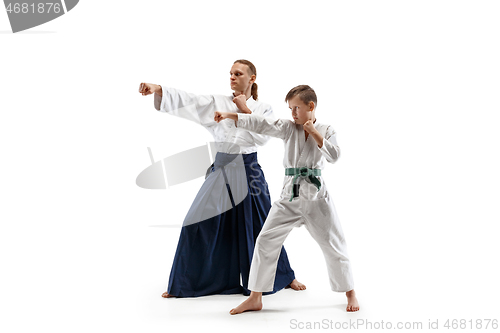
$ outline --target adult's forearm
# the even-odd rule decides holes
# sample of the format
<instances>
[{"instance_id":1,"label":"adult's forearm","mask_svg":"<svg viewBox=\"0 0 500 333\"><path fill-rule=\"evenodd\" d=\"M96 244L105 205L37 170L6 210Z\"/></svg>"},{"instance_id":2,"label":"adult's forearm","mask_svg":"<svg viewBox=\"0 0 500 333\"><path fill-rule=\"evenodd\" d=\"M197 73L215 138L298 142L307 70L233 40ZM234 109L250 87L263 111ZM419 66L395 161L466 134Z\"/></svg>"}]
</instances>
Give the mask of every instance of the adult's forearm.
<instances>
[{"instance_id":1,"label":"adult's forearm","mask_svg":"<svg viewBox=\"0 0 500 333\"><path fill-rule=\"evenodd\" d=\"M239 108L242 113L248 114L252 114L252 111L245 105L244 107L240 108Z\"/></svg>"}]
</instances>

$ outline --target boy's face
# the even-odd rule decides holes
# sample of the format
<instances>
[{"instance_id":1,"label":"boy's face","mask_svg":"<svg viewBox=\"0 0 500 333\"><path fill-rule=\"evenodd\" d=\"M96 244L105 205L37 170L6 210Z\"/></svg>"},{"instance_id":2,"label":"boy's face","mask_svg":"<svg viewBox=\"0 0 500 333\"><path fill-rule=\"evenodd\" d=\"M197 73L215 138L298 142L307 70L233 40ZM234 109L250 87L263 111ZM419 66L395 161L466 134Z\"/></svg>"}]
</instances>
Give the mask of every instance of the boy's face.
<instances>
[{"instance_id":1,"label":"boy's face","mask_svg":"<svg viewBox=\"0 0 500 333\"><path fill-rule=\"evenodd\" d=\"M292 116L296 124L303 124L309 120L313 120L314 114L313 112L314 108L314 103L309 101L309 104L305 104L298 96L295 96L288 101L289 107L292 112Z\"/></svg>"}]
</instances>

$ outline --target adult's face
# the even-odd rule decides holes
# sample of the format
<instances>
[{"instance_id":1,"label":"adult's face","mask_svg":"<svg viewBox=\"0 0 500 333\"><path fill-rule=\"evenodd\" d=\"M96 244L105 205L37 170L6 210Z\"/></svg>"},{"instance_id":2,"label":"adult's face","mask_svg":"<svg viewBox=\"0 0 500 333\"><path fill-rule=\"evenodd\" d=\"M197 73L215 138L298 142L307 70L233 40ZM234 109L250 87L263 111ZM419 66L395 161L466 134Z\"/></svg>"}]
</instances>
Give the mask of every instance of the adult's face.
<instances>
[{"instance_id":1,"label":"adult's face","mask_svg":"<svg viewBox=\"0 0 500 333\"><path fill-rule=\"evenodd\" d=\"M245 93L250 90L251 86L255 80L255 75L250 74L248 66L244 64L239 63L235 63L231 68L230 73L230 81L231 89L237 92L241 92Z\"/></svg>"}]
</instances>

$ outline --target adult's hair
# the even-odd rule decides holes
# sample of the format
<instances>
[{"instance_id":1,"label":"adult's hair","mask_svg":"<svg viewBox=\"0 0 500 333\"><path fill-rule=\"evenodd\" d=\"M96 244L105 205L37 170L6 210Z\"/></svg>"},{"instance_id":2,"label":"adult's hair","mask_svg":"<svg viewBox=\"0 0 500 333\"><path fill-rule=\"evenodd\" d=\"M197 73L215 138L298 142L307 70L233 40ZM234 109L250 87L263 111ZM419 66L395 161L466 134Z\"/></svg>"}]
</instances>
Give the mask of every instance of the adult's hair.
<instances>
[{"instance_id":1,"label":"adult's hair","mask_svg":"<svg viewBox=\"0 0 500 333\"><path fill-rule=\"evenodd\" d=\"M249 70L249 74L257 76L257 74L255 66L250 61L242 59L234 61L234 65L236 63L240 63L246 65L248 65L247 66ZM256 83L254 82L252 85L251 90L251 94L255 101L256 100L258 99L258 87Z\"/></svg>"},{"instance_id":2,"label":"adult's hair","mask_svg":"<svg viewBox=\"0 0 500 333\"><path fill-rule=\"evenodd\" d=\"M315 92L310 86L306 85L300 85L291 89L286 96L285 101L286 102L287 102L293 98L293 97L298 96L305 105L309 104L309 102L313 101L316 108L317 102L317 97Z\"/></svg>"}]
</instances>

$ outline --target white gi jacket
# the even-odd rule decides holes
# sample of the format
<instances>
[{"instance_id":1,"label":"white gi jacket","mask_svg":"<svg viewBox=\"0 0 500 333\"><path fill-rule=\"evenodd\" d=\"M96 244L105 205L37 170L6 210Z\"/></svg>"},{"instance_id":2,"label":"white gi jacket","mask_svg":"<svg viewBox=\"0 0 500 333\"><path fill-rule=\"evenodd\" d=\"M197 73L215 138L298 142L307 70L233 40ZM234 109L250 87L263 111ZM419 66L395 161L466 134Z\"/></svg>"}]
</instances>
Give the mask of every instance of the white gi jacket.
<instances>
[{"instance_id":1,"label":"white gi jacket","mask_svg":"<svg viewBox=\"0 0 500 333\"><path fill-rule=\"evenodd\" d=\"M237 127L283 139L285 151L282 165L286 168L295 168L304 167L316 169L324 169L325 161L332 163L336 162L340 155L340 149L337 144L335 132L331 126L322 124L315 122L314 126L324 138L322 147L320 149L313 137L309 135L307 140L305 140L305 134L302 125L297 125L293 121L280 119L276 120L262 118L257 116L245 114L238 114L238 118ZM298 178L296 183L300 183L300 196L305 200L315 200L325 198L327 190L322 177L318 177L321 183L321 187L318 193L316 186L310 182L308 178ZM291 197L293 187L292 182L293 176L285 176L281 197Z\"/></svg>"},{"instance_id":2,"label":"white gi jacket","mask_svg":"<svg viewBox=\"0 0 500 333\"><path fill-rule=\"evenodd\" d=\"M225 153L238 154L245 154L252 153L257 151L257 146L263 146L270 138L266 135L252 133L236 127L233 120L226 119L218 123L214 121L214 115L215 111L231 112L237 113L241 112L232 101L233 96L213 95L196 95L172 88L162 87L162 97L154 93L154 103L155 107L158 111L163 112L189 120L196 122L206 128L212 135L215 141L221 143L227 143L218 147L218 151ZM253 114L273 119L275 118L273 111L270 105L257 101L250 97L246 102L248 107Z\"/></svg>"}]
</instances>

